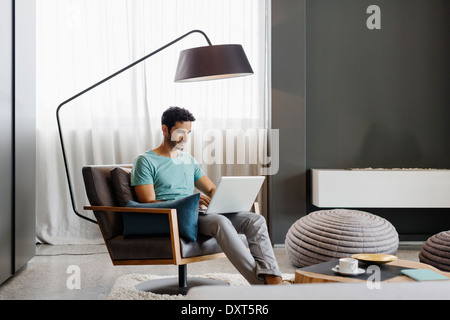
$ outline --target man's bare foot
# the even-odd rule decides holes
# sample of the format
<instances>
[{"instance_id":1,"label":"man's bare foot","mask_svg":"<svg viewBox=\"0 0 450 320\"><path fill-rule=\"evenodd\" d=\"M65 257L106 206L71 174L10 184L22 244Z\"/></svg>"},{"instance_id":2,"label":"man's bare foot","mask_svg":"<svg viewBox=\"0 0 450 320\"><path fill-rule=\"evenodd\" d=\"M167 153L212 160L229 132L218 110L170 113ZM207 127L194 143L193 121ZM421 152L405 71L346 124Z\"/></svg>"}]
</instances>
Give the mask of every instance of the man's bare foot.
<instances>
[{"instance_id":1,"label":"man's bare foot","mask_svg":"<svg viewBox=\"0 0 450 320\"><path fill-rule=\"evenodd\" d=\"M277 285L281 283L282 282L282 278L280 276L270 275L265 275L265 283L268 285Z\"/></svg>"}]
</instances>

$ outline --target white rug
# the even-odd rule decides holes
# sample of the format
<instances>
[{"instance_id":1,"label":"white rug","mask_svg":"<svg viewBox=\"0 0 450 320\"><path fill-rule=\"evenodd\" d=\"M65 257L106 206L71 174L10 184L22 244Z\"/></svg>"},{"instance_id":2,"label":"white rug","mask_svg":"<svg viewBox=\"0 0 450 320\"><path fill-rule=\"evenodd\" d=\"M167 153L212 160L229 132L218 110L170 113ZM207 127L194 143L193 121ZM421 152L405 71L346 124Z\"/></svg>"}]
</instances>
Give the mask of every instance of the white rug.
<instances>
[{"instance_id":1,"label":"white rug","mask_svg":"<svg viewBox=\"0 0 450 320\"><path fill-rule=\"evenodd\" d=\"M111 292L108 297L109 300L181 300L185 299L185 295L179 295L157 294L150 292L146 292L138 290L134 287L139 283L151 280L168 278L172 278L175 276L160 276L145 274L128 274L118 278ZM207 273L209 274L197 275L189 275L189 278L199 277L218 280L226 282L231 286L249 286L249 283L239 274L213 273ZM283 274L283 279L288 280L293 280L294 276L293 274Z\"/></svg>"}]
</instances>

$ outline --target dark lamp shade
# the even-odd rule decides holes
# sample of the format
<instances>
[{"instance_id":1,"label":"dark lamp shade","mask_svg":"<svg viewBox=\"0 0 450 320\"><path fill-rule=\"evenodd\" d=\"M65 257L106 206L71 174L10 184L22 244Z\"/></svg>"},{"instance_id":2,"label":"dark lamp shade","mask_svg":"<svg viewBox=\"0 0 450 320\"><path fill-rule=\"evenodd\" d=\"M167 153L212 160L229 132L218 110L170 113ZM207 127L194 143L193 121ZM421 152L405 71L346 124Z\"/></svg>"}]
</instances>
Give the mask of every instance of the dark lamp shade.
<instances>
[{"instance_id":1,"label":"dark lamp shade","mask_svg":"<svg viewBox=\"0 0 450 320\"><path fill-rule=\"evenodd\" d=\"M203 47L193 48L181 51L180 54L175 78L175 82L199 81L229 78L253 74L253 71L241 45L229 44L231 45L212 45Z\"/></svg>"}]
</instances>

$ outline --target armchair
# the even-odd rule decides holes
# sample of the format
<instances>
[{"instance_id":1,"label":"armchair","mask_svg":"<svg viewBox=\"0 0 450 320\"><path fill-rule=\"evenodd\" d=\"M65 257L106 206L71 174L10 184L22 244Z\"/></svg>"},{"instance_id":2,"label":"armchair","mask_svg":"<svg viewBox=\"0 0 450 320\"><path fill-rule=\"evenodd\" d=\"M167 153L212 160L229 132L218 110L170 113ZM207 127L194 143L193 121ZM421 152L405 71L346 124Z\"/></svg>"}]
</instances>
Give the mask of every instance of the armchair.
<instances>
[{"instance_id":1,"label":"armchair","mask_svg":"<svg viewBox=\"0 0 450 320\"><path fill-rule=\"evenodd\" d=\"M177 214L176 209L164 209L134 208L124 207L128 200L138 201L133 189L129 183L130 179L131 165L93 165L83 167L82 172L87 196L91 206L85 206L84 209L93 211L99 226L113 265L159 265L170 264L178 266L178 279L170 279L154 280L136 285L137 289L156 293L177 294L185 294L190 287L209 284L223 284L225 283L213 280L194 278L187 278L187 264L196 262L226 257L214 238L200 235L195 242L188 242L179 236ZM122 212L136 212L168 215L170 228L170 236L123 236ZM245 236L241 235L242 241L248 246Z\"/></svg>"}]
</instances>

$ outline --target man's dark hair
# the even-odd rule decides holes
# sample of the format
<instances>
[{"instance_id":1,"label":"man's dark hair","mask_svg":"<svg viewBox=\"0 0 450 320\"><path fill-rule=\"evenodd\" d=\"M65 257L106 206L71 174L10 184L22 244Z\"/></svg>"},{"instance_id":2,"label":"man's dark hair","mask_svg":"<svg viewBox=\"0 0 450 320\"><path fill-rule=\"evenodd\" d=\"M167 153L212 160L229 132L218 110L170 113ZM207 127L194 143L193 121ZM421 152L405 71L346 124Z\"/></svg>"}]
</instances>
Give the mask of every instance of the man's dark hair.
<instances>
[{"instance_id":1,"label":"man's dark hair","mask_svg":"<svg viewBox=\"0 0 450 320\"><path fill-rule=\"evenodd\" d=\"M176 122L195 121L195 117L187 110L183 108L177 107L169 107L162 115L161 120L161 124L167 126L169 132L175 124Z\"/></svg>"}]
</instances>

